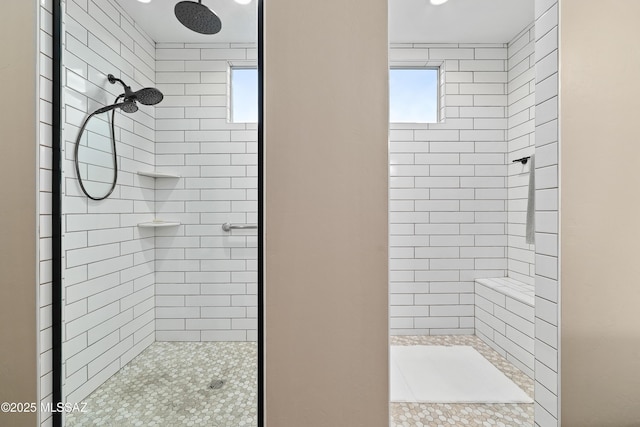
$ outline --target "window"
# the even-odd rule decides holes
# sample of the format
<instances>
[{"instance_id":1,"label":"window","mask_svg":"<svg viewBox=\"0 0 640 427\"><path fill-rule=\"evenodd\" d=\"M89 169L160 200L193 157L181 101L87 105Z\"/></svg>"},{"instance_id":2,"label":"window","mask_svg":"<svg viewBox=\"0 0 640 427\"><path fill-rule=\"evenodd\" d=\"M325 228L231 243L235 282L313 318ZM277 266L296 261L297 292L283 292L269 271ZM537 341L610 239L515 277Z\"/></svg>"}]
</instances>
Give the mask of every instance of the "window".
<instances>
[{"instance_id":1,"label":"window","mask_svg":"<svg viewBox=\"0 0 640 427\"><path fill-rule=\"evenodd\" d=\"M439 70L435 68L390 68L390 123L438 123L438 104Z\"/></svg>"},{"instance_id":2,"label":"window","mask_svg":"<svg viewBox=\"0 0 640 427\"><path fill-rule=\"evenodd\" d=\"M258 120L258 77L257 68L243 67L231 67L230 116L230 121L234 123L256 123Z\"/></svg>"}]
</instances>

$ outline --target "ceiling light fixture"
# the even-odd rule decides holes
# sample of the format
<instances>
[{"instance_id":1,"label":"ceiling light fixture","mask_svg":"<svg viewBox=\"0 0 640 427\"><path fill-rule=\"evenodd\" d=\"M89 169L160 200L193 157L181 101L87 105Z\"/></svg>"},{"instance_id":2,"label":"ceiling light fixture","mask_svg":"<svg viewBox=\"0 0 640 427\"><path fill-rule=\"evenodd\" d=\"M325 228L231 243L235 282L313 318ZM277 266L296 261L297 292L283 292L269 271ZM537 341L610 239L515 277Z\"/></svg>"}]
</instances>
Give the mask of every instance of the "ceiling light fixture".
<instances>
[{"instance_id":1,"label":"ceiling light fixture","mask_svg":"<svg viewBox=\"0 0 640 427\"><path fill-rule=\"evenodd\" d=\"M150 0L137 0L141 3L149 3L152 1Z\"/></svg>"},{"instance_id":2,"label":"ceiling light fixture","mask_svg":"<svg viewBox=\"0 0 640 427\"><path fill-rule=\"evenodd\" d=\"M430 0L430 3L433 5L437 5L435 6L441 5L447 2L449 0Z\"/></svg>"},{"instance_id":3,"label":"ceiling light fixture","mask_svg":"<svg viewBox=\"0 0 640 427\"><path fill-rule=\"evenodd\" d=\"M235 0L235 2L242 5L246 5L252 2L250 1L252 0Z\"/></svg>"}]
</instances>

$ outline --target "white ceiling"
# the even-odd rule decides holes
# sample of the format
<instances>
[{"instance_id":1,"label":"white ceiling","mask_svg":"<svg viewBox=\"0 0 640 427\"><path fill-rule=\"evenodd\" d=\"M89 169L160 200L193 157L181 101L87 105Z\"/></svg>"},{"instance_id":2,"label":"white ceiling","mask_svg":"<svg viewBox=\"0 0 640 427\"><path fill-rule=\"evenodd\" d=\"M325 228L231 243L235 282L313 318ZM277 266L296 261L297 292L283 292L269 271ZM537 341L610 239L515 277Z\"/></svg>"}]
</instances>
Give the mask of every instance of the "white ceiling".
<instances>
[{"instance_id":1,"label":"white ceiling","mask_svg":"<svg viewBox=\"0 0 640 427\"><path fill-rule=\"evenodd\" d=\"M236 42L240 43L257 42L257 11L256 0L246 5L239 4L232 0L202 0L202 4L206 5L218 15L222 22L222 28L220 32L214 35L202 35L188 29L181 24L174 15L174 7L181 0L152 0L148 3L142 3L136 0L117 0L118 4L125 10L154 41L159 42L223 43Z\"/></svg>"},{"instance_id":2,"label":"white ceiling","mask_svg":"<svg viewBox=\"0 0 640 427\"><path fill-rule=\"evenodd\" d=\"M389 0L389 38L392 43L507 43L520 31L534 21L534 0L450 0L445 4L438 6L431 5L429 0Z\"/></svg>"},{"instance_id":3,"label":"white ceiling","mask_svg":"<svg viewBox=\"0 0 640 427\"><path fill-rule=\"evenodd\" d=\"M432 6L428 0L389 0L389 38L392 43L503 43L510 41L517 33L534 20L534 0L451 0L440 6ZM191 42L195 43L220 42L257 42L257 23L256 0L252 0L248 5L241 5L232 0L201 0L209 7L222 19L222 30L217 35L202 35L189 30L180 24L174 16L173 9L178 0L153 0L149 3L142 3L136 0L116 0L145 31L157 42Z\"/></svg>"}]
</instances>

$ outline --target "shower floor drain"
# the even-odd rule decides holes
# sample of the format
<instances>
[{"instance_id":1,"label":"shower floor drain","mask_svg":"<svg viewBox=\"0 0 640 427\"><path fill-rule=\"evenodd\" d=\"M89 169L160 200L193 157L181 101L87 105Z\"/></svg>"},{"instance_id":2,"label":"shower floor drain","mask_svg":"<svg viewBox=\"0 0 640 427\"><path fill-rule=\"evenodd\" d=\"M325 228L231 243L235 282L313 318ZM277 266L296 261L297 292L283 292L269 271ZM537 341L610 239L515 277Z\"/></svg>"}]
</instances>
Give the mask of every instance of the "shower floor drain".
<instances>
[{"instance_id":1,"label":"shower floor drain","mask_svg":"<svg viewBox=\"0 0 640 427\"><path fill-rule=\"evenodd\" d=\"M215 380L209 384L208 388L213 390L217 390L222 388L225 382L224 380Z\"/></svg>"}]
</instances>

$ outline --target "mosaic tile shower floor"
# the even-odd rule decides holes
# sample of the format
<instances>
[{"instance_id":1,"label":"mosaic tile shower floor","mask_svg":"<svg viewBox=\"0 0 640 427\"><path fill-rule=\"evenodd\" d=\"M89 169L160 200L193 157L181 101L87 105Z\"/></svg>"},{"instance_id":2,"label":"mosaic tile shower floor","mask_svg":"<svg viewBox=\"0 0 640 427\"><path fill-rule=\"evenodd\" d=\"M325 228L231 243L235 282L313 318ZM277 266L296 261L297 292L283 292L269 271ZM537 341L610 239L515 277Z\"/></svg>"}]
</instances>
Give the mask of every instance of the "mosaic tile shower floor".
<instances>
[{"instance_id":1,"label":"mosaic tile shower floor","mask_svg":"<svg viewBox=\"0 0 640 427\"><path fill-rule=\"evenodd\" d=\"M454 426L477 427L532 427L534 423L534 404L439 404L393 403L390 405L391 421L391 427L450 427ZM489 361L533 398L534 382L529 377L475 336L397 336L390 339L390 345L442 345L446 346L461 345L472 346Z\"/></svg>"},{"instance_id":2,"label":"mosaic tile shower floor","mask_svg":"<svg viewBox=\"0 0 640 427\"><path fill-rule=\"evenodd\" d=\"M173 426L253 427L257 425L256 400L257 381L256 374L257 352L256 343L207 342L203 343L175 342L156 342L107 381L86 399L87 413L73 413L66 417L66 426L101 426L114 427L137 426ZM449 427L454 426L485 427L533 426L533 404L425 404L391 403L391 427ZM533 381L475 336L414 336L410 337L391 337L391 345L471 345L526 392L533 397ZM220 390L208 388L217 378L226 381Z\"/></svg>"},{"instance_id":3,"label":"mosaic tile shower floor","mask_svg":"<svg viewBox=\"0 0 640 427\"><path fill-rule=\"evenodd\" d=\"M257 425L257 344L250 342L156 342L103 384L86 399L86 413L73 413L66 418L66 426L103 426L114 427L137 426L163 426L253 427ZM215 379L225 381L221 388L213 390L209 387Z\"/></svg>"}]
</instances>

